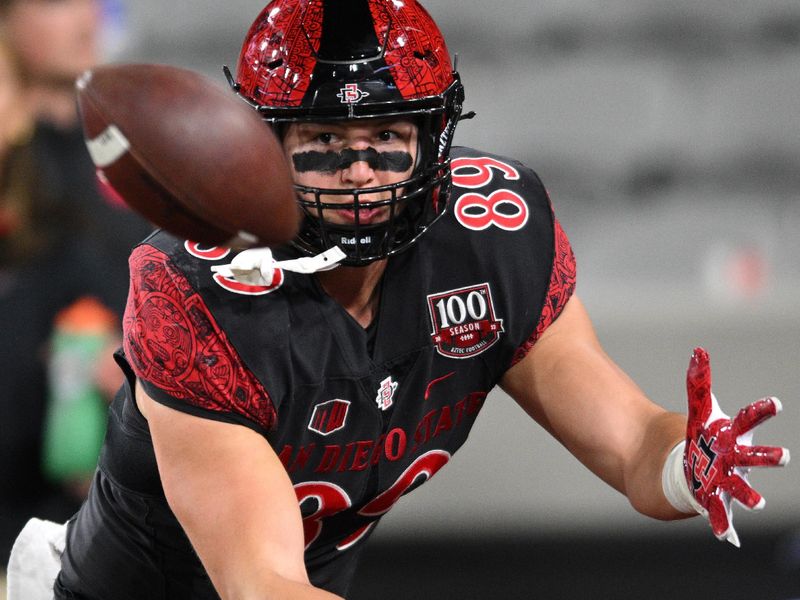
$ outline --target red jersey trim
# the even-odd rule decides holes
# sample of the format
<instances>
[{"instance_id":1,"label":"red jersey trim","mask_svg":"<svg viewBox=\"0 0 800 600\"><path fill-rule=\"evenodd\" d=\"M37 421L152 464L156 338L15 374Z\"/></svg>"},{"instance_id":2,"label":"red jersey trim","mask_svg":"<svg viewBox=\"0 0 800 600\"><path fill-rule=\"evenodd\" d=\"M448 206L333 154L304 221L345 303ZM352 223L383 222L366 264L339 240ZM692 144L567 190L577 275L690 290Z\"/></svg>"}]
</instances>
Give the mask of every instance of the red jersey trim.
<instances>
[{"instance_id":1,"label":"red jersey trim","mask_svg":"<svg viewBox=\"0 0 800 600\"><path fill-rule=\"evenodd\" d=\"M164 253L150 246L143 245L134 249L130 259L131 284L123 322L123 344L126 355L137 377L174 399L191 406L222 415L227 413L246 418L265 430L273 429L277 419L275 408L265 389L244 363L216 322L203 300L180 271L172 265Z\"/></svg>"},{"instance_id":2,"label":"red jersey trim","mask_svg":"<svg viewBox=\"0 0 800 600\"><path fill-rule=\"evenodd\" d=\"M526 342L516 350L512 362L512 366L524 358L542 334L557 318L561 313L569 298L573 295L576 283L576 263L573 251L567 236L557 219L554 218L554 258L550 281L546 299L536 329Z\"/></svg>"}]
</instances>

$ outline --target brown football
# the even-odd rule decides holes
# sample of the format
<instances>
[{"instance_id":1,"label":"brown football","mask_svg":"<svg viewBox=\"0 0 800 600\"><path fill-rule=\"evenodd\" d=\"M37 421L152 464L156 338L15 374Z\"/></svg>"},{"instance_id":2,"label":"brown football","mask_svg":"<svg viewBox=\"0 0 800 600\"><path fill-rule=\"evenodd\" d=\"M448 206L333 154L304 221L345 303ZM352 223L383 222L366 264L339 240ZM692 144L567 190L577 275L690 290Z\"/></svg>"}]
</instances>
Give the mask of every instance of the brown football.
<instances>
[{"instance_id":1,"label":"brown football","mask_svg":"<svg viewBox=\"0 0 800 600\"><path fill-rule=\"evenodd\" d=\"M173 66L150 64L103 65L85 73L77 82L78 98L85 138L102 183L109 185L133 209L157 226L185 239L207 245L254 246L276 246L291 240L298 230L300 218L288 164L279 141L253 108L220 85L195 72Z\"/></svg>"}]
</instances>

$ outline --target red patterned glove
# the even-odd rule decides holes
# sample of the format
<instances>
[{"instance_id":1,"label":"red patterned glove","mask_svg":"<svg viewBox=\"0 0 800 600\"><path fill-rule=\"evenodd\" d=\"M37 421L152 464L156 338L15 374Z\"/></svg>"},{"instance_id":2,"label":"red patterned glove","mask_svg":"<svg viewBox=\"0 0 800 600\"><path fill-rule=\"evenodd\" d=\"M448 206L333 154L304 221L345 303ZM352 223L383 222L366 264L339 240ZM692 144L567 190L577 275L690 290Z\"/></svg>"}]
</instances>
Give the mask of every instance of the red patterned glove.
<instances>
[{"instance_id":1,"label":"red patterned glove","mask_svg":"<svg viewBox=\"0 0 800 600\"><path fill-rule=\"evenodd\" d=\"M695 348L687 373L688 411L687 435L683 461L684 473L698 511L709 519L713 531L718 539L728 541L738 547L740 542L732 523L731 504L734 499L749 510L763 509L765 503L763 497L752 488L747 480L750 467L782 466L788 463L790 455L786 448L752 445L753 428L779 412L782 407L778 398L763 398L741 409L733 419L722 412L711 390L711 372L708 354L703 348Z\"/></svg>"}]
</instances>

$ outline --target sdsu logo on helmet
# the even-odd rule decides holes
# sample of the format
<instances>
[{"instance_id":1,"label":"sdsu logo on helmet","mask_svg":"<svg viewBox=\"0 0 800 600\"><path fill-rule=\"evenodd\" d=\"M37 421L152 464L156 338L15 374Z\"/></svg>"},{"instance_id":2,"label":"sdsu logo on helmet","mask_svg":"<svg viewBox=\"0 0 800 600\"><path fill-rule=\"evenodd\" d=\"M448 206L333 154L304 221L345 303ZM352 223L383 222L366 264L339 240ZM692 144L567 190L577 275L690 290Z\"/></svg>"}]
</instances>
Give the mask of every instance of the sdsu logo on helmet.
<instances>
[{"instance_id":1,"label":"sdsu logo on helmet","mask_svg":"<svg viewBox=\"0 0 800 600\"><path fill-rule=\"evenodd\" d=\"M358 102L369 95L369 93L359 89L358 84L354 83L351 83L344 86L336 96L340 98L342 103L348 103L353 104Z\"/></svg>"}]
</instances>

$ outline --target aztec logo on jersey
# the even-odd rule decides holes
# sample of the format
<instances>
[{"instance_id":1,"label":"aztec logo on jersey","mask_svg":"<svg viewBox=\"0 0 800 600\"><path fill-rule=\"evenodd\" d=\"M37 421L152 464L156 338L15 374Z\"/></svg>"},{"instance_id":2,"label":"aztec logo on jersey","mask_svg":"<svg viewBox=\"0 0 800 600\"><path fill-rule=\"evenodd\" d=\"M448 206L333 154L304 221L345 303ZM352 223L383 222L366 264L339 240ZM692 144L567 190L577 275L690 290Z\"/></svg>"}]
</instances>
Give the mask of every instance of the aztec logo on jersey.
<instances>
[{"instance_id":1,"label":"aztec logo on jersey","mask_svg":"<svg viewBox=\"0 0 800 600\"><path fill-rule=\"evenodd\" d=\"M328 435L343 428L346 422L346 418L349 411L350 402L342 399L335 399L316 405L312 414L308 427L308 429L324 436Z\"/></svg>"},{"instance_id":2,"label":"aztec logo on jersey","mask_svg":"<svg viewBox=\"0 0 800 600\"><path fill-rule=\"evenodd\" d=\"M237 294L248 295L261 295L268 294L280 288L285 279L283 269L277 268L273 272L273 276L271 282L267 285L255 285L242 283L232 278L224 277L216 272L212 277L215 282L226 290ZM185 250L191 255L202 260L215 261L226 257L232 250L222 247L205 247L195 242L187 241L184 244Z\"/></svg>"},{"instance_id":3,"label":"aztec logo on jersey","mask_svg":"<svg viewBox=\"0 0 800 600\"><path fill-rule=\"evenodd\" d=\"M495 317L490 287L488 283L451 290L427 296L429 312L433 328L431 336L439 354L447 357L462 359L472 357L485 351L498 341L500 333L504 331L502 320Z\"/></svg>"},{"instance_id":4,"label":"aztec logo on jersey","mask_svg":"<svg viewBox=\"0 0 800 600\"><path fill-rule=\"evenodd\" d=\"M399 383L392 381L391 375L380 382L380 386L375 400L379 409L384 411L391 407L393 403L393 398Z\"/></svg>"}]
</instances>

